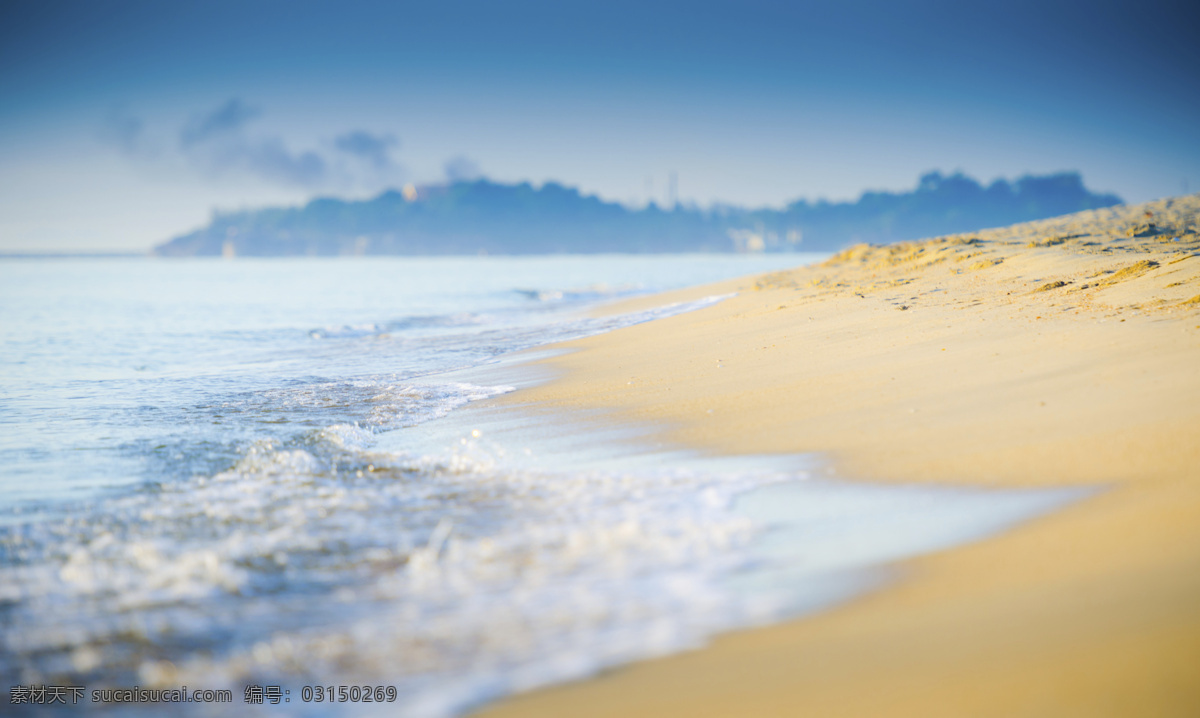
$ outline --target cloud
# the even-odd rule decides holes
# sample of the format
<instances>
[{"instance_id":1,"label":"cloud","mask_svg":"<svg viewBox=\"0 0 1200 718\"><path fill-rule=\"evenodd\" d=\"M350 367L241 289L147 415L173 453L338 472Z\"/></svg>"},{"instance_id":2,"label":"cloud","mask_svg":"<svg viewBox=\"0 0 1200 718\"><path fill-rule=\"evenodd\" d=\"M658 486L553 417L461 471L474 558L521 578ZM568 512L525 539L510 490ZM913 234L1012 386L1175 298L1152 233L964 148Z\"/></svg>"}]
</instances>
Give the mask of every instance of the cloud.
<instances>
[{"instance_id":1,"label":"cloud","mask_svg":"<svg viewBox=\"0 0 1200 718\"><path fill-rule=\"evenodd\" d=\"M190 151L187 156L195 167L214 177L237 173L247 174L273 183L314 188L324 185L329 176L328 163L324 157L314 151L292 152L279 137L270 137L251 139L237 137L219 142L211 142Z\"/></svg>"},{"instance_id":2,"label":"cloud","mask_svg":"<svg viewBox=\"0 0 1200 718\"><path fill-rule=\"evenodd\" d=\"M101 141L114 147L127 156L140 156L148 153L145 135L145 124L143 120L128 113L120 108L114 108L102 121L97 133L98 137Z\"/></svg>"},{"instance_id":3,"label":"cloud","mask_svg":"<svg viewBox=\"0 0 1200 718\"><path fill-rule=\"evenodd\" d=\"M444 165L444 171L447 178L451 182L475 180L482 176L482 172L476 162L464 156L460 155L447 160Z\"/></svg>"},{"instance_id":4,"label":"cloud","mask_svg":"<svg viewBox=\"0 0 1200 718\"><path fill-rule=\"evenodd\" d=\"M180 146L186 158L199 170L214 177L241 172L273 183L314 188L324 185L329 176L328 163L324 157L314 151L292 152L280 137L274 136L248 137L243 130L248 122L261 114L260 110L234 97L209 113L195 115L180 132Z\"/></svg>"},{"instance_id":5,"label":"cloud","mask_svg":"<svg viewBox=\"0 0 1200 718\"><path fill-rule=\"evenodd\" d=\"M335 146L338 150L370 162L374 167L381 169L391 165L392 161L389 155L389 147L399 143L393 135L374 135L362 130L356 130L338 136L335 140Z\"/></svg>"},{"instance_id":6,"label":"cloud","mask_svg":"<svg viewBox=\"0 0 1200 718\"><path fill-rule=\"evenodd\" d=\"M260 114L259 110L248 105L238 98L232 98L210 113L193 117L182 130L180 136L180 143L185 149L209 140L239 132L249 121Z\"/></svg>"},{"instance_id":7,"label":"cloud","mask_svg":"<svg viewBox=\"0 0 1200 718\"><path fill-rule=\"evenodd\" d=\"M265 179L288 184L309 187L319 186L325 182L328 174L327 161L317 153L311 151L292 153L279 138L267 138L256 142L240 144L230 147L232 151L220 156L229 168L241 167Z\"/></svg>"},{"instance_id":8,"label":"cloud","mask_svg":"<svg viewBox=\"0 0 1200 718\"><path fill-rule=\"evenodd\" d=\"M162 169L185 170L216 182L239 178L318 191L337 189L350 191L377 190L407 180L407 170L392 158L391 153L400 141L392 134L352 130L336 135L332 143L321 143L320 148L293 150L278 133L249 130L246 125L263 114L261 110L235 97L207 111L195 113L177 132L178 144L154 142L154 134L143 119L117 105L101 122L96 135L98 140L117 149L130 160L156 160ZM478 168L464 157L452 161L455 171L446 170L454 177L478 176Z\"/></svg>"}]
</instances>

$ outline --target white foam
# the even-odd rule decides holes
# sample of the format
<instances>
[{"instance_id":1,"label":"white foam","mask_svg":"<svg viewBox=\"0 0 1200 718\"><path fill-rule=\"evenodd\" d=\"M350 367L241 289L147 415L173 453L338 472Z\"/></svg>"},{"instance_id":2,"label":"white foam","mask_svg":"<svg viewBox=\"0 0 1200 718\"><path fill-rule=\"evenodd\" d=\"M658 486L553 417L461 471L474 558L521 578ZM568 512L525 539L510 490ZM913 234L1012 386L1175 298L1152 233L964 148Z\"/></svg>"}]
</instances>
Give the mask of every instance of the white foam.
<instances>
[{"instance_id":1,"label":"white foam","mask_svg":"<svg viewBox=\"0 0 1200 718\"><path fill-rule=\"evenodd\" d=\"M385 709L423 717L452 715L500 695L588 675L608 666L697 646L722 630L770 621L843 598L880 580L876 568L891 560L977 537L1049 508L1054 501L1009 502L985 492L915 494L810 481L804 460L707 457L631 444L631 429L604 434L575 425L516 421L511 413L459 409L512 388L509 380L464 381L412 371L328 380L314 377L230 395L183 414L190 422L230 421L237 457L214 469L96 501L67 518L16 524L0 534L0 592L6 629L0 639L0 676L17 685L66 676L79 683L213 686L378 683L398 686L402 698ZM485 357L702 308L723 298L709 297L618 317L494 322L459 335L403 336L386 350L462 352L462 366L473 366ZM392 328L384 324L332 326L319 339L380 342ZM172 467L185 455L184 442L163 445ZM535 297L546 304L562 301L551 293ZM457 319L434 328L453 332ZM439 359L443 371L460 359ZM321 340L314 352L340 343Z\"/></svg>"}]
</instances>

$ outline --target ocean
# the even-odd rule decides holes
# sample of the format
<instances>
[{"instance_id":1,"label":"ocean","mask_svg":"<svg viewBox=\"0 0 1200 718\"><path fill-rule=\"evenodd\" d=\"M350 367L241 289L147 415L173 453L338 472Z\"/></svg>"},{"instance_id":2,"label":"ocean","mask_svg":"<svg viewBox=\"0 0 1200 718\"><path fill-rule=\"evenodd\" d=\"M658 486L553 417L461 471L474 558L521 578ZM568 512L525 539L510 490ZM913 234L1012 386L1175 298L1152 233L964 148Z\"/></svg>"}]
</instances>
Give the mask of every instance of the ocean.
<instances>
[{"instance_id":1,"label":"ocean","mask_svg":"<svg viewBox=\"0 0 1200 718\"><path fill-rule=\"evenodd\" d=\"M553 343L704 307L721 296L608 317L590 311L616 299L794 266L814 255L404 258L263 260L25 259L0 260L0 467L0 686L154 687L232 690L235 706L244 706L247 687L278 687L276 714L453 716L507 694L586 676L611 665L699 646L717 632L776 621L829 605L889 580L889 562L989 534L1075 498L1069 492L957 490L850 485L827 476L815 457L718 457L654 443L645 427L614 426L597 417L548 417L483 402L541 377L527 359ZM222 706L183 702L168 712L219 715ZM111 714L160 714L164 706L125 704ZM344 703L317 698L356 685Z\"/></svg>"}]
</instances>

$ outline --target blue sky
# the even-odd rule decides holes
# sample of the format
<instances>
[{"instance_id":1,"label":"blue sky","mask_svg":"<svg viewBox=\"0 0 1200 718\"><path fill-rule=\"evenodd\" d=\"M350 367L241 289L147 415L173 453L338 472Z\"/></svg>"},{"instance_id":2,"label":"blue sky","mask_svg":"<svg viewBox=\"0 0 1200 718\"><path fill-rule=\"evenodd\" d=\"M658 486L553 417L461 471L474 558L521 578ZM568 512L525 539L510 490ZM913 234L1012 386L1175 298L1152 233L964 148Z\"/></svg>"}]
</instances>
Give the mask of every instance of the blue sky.
<instances>
[{"instance_id":1,"label":"blue sky","mask_svg":"<svg viewBox=\"0 0 1200 718\"><path fill-rule=\"evenodd\" d=\"M390 186L485 174L500 181L559 181L626 204L663 201L673 171L682 201L776 206L797 198L851 199L866 189L907 190L924 170L961 170L980 179L1079 169L1089 187L1139 201L1200 189L1200 47L1195 3L1014 2L978 4L951 2L603 2L134 2L5 2L0 25L0 251L139 250L205 222L212 210L300 202L317 195L368 196Z\"/></svg>"}]
</instances>

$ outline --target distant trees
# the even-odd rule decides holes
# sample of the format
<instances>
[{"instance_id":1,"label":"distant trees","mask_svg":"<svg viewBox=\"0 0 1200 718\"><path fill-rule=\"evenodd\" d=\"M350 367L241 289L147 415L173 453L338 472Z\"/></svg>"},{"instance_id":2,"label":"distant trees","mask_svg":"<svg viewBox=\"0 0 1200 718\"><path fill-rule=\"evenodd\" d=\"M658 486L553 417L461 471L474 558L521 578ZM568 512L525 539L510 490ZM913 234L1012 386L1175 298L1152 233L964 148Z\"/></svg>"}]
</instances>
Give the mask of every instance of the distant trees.
<instances>
[{"instance_id":1,"label":"distant trees","mask_svg":"<svg viewBox=\"0 0 1200 718\"><path fill-rule=\"evenodd\" d=\"M1120 204L1122 199L1112 194L1095 194L1086 189L1078 172L1072 172L1041 176L1024 176L1012 183L999 179L986 187L959 172L946 177L937 171L921 176L914 191L902 193L866 192L855 203L797 202L790 204L775 222L778 228L797 228L803 231L805 248L833 249L855 242L881 243L978 230Z\"/></svg>"},{"instance_id":2,"label":"distant trees","mask_svg":"<svg viewBox=\"0 0 1200 718\"><path fill-rule=\"evenodd\" d=\"M948 176L933 172L921 177L915 190L901 193L865 192L856 202L796 201L782 210L723 207L706 211L691 207L629 209L551 181L537 188L527 183L503 184L481 179L387 192L360 202L318 197L304 206L215 214L209 225L158 246L154 253L165 256L216 256L377 255L694 252L827 250L862 241L878 243L968 231L1118 204L1121 198L1087 191L1078 172L1023 177L1012 183L999 179L986 187L959 172Z\"/></svg>"}]
</instances>

